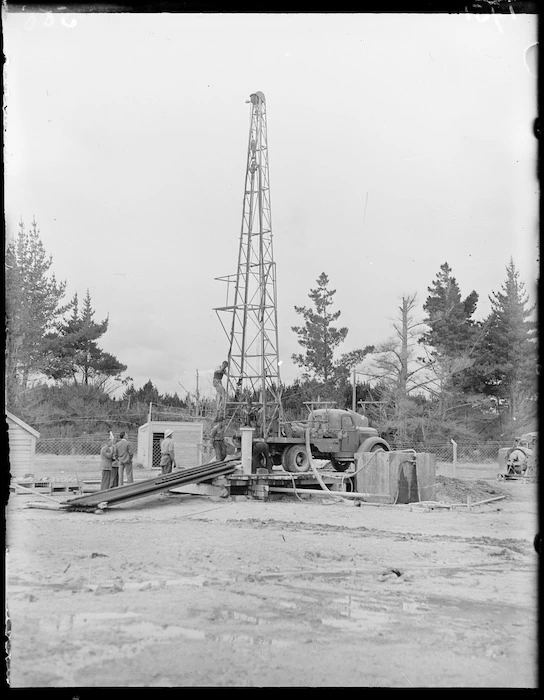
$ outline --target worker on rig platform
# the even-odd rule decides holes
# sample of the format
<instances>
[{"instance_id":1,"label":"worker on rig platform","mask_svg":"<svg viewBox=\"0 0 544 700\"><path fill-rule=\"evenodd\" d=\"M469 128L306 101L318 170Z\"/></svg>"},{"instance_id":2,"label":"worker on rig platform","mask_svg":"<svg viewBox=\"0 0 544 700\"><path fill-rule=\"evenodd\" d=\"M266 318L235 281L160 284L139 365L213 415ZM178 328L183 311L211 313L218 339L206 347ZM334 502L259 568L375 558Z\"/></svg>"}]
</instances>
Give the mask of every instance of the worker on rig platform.
<instances>
[{"instance_id":1,"label":"worker on rig platform","mask_svg":"<svg viewBox=\"0 0 544 700\"><path fill-rule=\"evenodd\" d=\"M216 461L222 462L221 461L225 460L227 452L225 441L225 433L224 420L219 416L215 421L210 433L210 436L212 440L216 458Z\"/></svg>"},{"instance_id":2,"label":"worker on rig platform","mask_svg":"<svg viewBox=\"0 0 544 700\"><path fill-rule=\"evenodd\" d=\"M273 463L270 454L269 448L266 442L262 440L258 440L253 444L252 453L252 473L256 474L260 468L266 470L271 474L273 470Z\"/></svg>"},{"instance_id":3,"label":"worker on rig platform","mask_svg":"<svg viewBox=\"0 0 544 700\"><path fill-rule=\"evenodd\" d=\"M228 363L227 361L223 361L221 365L214 370L213 381L213 386L215 387L217 394L217 408L218 414L221 409L222 405L225 401L226 391L222 384L222 380L227 371Z\"/></svg>"}]
</instances>

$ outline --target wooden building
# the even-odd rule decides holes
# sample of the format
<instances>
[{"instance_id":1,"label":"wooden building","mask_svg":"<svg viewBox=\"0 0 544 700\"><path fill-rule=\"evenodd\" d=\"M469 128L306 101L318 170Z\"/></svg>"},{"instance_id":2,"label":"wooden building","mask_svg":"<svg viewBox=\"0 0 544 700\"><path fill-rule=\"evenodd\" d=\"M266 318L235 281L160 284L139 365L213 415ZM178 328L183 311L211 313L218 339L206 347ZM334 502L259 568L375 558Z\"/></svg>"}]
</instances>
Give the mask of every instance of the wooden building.
<instances>
[{"instance_id":1,"label":"wooden building","mask_svg":"<svg viewBox=\"0 0 544 700\"><path fill-rule=\"evenodd\" d=\"M137 452L137 461L147 468L160 468L160 444L165 435L165 431L169 429L173 431L172 438L174 442L177 466L188 468L202 465L203 445L203 423L199 422L151 421L143 425L138 429Z\"/></svg>"},{"instance_id":2,"label":"wooden building","mask_svg":"<svg viewBox=\"0 0 544 700\"><path fill-rule=\"evenodd\" d=\"M36 442L40 435L37 431L22 420L10 412L6 410L6 418L8 425L9 461L9 465L10 473L13 478L18 478L23 477L27 474L34 474L35 462Z\"/></svg>"}]
</instances>

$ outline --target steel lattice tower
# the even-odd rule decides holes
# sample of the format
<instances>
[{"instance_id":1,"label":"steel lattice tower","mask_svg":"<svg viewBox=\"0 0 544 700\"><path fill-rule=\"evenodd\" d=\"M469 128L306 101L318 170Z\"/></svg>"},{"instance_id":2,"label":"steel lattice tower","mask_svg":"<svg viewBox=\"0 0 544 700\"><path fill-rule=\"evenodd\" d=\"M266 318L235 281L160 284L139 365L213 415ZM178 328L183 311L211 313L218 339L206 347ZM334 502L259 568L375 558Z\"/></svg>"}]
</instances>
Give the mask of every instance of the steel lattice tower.
<instances>
[{"instance_id":1,"label":"steel lattice tower","mask_svg":"<svg viewBox=\"0 0 544 700\"><path fill-rule=\"evenodd\" d=\"M229 419L237 418L244 423L249 403L258 411L259 421L257 433L263 437L279 433L279 423L283 419L281 406L278 345L276 271L273 256L268 155L266 111L266 101L262 91L250 95L251 111L244 196L237 273L216 279L227 281L227 305L215 309L229 340L227 384L227 397L222 414Z\"/></svg>"}]
</instances>

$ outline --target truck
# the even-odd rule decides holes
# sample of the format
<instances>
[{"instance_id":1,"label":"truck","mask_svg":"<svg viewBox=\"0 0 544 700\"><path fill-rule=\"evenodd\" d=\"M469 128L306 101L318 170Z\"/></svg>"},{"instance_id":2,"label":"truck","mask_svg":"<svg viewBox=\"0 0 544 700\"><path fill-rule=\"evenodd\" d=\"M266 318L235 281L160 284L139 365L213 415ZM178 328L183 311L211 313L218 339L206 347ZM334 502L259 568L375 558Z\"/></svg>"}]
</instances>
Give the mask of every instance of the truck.
<instances>
[{"instance_id":1,"label":"truck","mask_svg":"<svg viewBox=\"0 0 544 700\"><path fill-rule=\"evenodd\" d=\"M273 464L280 465L287 471L297 473L307 472L311 467L306 445L306 431L309 427L309 439L312 459L329 460L336 471L345 472L357 459L357 455L362 452L391 451L388 442L379 436L377 429L369 426L368 418L351 409L326 408L312 408L309 412L307 420L303 422L296 421L283 423L279 435L270 435L265 438Z\"/></svg>"}]
</instances>

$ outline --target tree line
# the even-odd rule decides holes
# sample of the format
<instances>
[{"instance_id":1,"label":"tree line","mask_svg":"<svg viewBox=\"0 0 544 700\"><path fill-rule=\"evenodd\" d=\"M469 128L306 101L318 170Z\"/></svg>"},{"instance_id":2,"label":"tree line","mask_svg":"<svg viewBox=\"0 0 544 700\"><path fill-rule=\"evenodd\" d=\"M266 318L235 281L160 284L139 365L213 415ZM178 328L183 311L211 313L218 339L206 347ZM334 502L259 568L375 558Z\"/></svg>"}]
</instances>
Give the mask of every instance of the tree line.
<instances>
[{"instance_id":1,"label":"tree line","mask_svg":"<svg viewBox=\"0 0 544 700\"><path fill-rule=\"evenodd\" d=\"M474 320L480 295L473 290L464 298L448 262L441 265L420 310L415 292L403 296L387 340L345 353L339 352L350 330L337 324L342 312L334 309L334 294L328 277L323 271L308 295L312 305L294 307L301 320L300 325L292 327L302 351L291 356L302 377L281 387L283 407L288 420L304 417L307 401L333 401L339 408L355 408L368 416L371 422L392 444L428 443L455 440L473 441L507 439L537 425L537 340L534 310L512 258L505 267L506 277L500 289L489 294L491 312L482 320ZM98 344L109 328L109 319L96 320L89 289L81 302L77 293L64 303L67 285L52 274L52 259L45 251L36 221L32 221L29 230L21 221L16 238L7 245L5 256L6 282L6 356L5 387L7 408L40 431L42 435L71 436L113 429L135 429L147 420L150 403L164 416L202 416L213 411L213 399L158 392L151 379L138 390L126 372L128 367ZM121 386L125 390L120 399L113 396Z\"/></svg>"}]
</instances>

